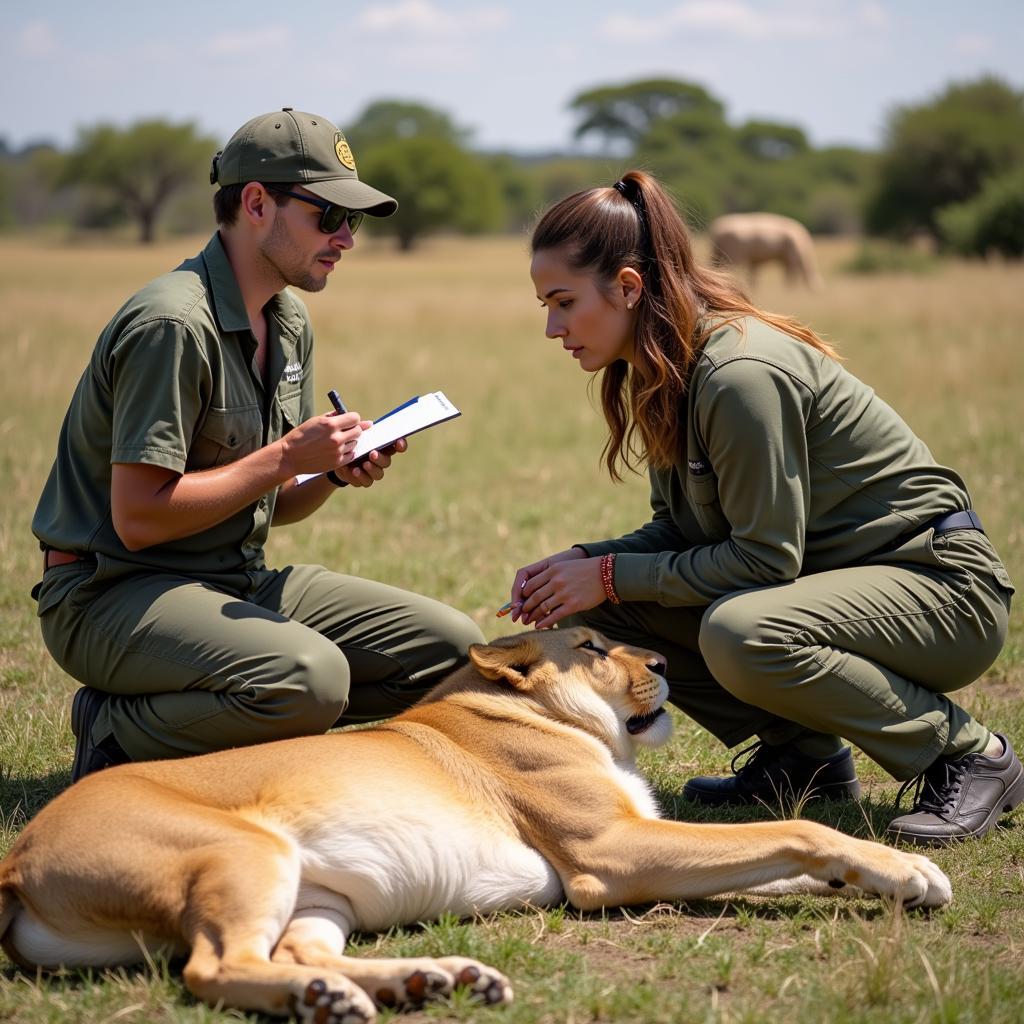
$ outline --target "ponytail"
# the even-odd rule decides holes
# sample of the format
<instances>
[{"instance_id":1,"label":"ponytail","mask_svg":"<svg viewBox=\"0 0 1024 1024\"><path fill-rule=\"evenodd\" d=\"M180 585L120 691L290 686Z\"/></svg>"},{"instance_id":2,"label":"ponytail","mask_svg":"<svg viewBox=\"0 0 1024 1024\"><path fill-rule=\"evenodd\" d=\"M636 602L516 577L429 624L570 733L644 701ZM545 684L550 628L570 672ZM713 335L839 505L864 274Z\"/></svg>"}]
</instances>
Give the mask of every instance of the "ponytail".
<instances>
[{"instance_id":1,"label":"ponytail","mask_svg":"<svg viewBox=\"0 0 1024 1024\"><path fill-rule=\"evenodd\" d=\"M637 464L666 469L677 460L684 444L684 428L679 411L697 360L712 331L749 315L815 348L831 358L838 358L833 348L797 320L763 311L754 306L728 273L697 264L689 232L667 191L650 175L634 169L611 187L590 189L567 197L548 210L537 224L531 242L531 252L561 248L573 269L593 273L604 282L611 282L623 267L632 267L645 281L639 300L632 364L619 359L604 369L601 385L602 408L610 432L601 456L613 480L620 480L619 464L633 471Z\"/></svg>"}]
</instances>

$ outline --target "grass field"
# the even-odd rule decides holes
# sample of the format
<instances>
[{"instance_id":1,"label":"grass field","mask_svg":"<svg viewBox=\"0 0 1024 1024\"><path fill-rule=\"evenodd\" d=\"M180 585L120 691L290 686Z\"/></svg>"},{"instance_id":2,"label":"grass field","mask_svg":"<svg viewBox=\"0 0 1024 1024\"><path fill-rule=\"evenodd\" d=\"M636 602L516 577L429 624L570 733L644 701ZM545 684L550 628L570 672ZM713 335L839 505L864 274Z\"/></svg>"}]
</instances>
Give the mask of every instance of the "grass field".
<instances>
[{"instance_id":1,"label":"grass field","mask_svg":"<svg viewBox=\"0 0 1024 1024\"><path fill-rule=\"evenodd\" d=\"M422 435L384 483L368 492L343 491L311 520L271 535L270 564L311 560L434 595L469 612L490 637L513 628L493 617L518 566L573 542L615 535L646 519L647 486L641 477L613 487L597 465L603 430L580 369L543 332L543 316L532 293L523 240L434 242L406 257L371 242L341 263L328 290L308 299L318 336L317 387L338 387L351 407L371 417L415 393L441 388L464 412L462 419ZM1024 1019L1024 813L983 841L934 854L954 882L955 902L941 913L905 915L872 900L724 899L584 916L565 907L469 922L450 920L358 939L356 951L394 955L458 952L493 962L512 977L518 1001L506 1010L486 1010L458 1001L404 1019L533 1022L912 1022L1008 1024ZM68 400L100 328L131 290L202 246L200 238L148 249L74 247L20 240L0 240L0 323L5 370L0 383L0 854L45 801L68 785L72 749L68 710L75 683L54 667L40 640L29 590L39 576L39 556L29 525ZM849 276L840 271L850 247L838 242L821 250L827 286L821 293L790 292L771 274L757 287L760 304L804 317L839 346L853 369L904 414L939 459L959 469L1012 576L1024 579L1024 464L1020 407L1024 368L1024 268L950 263L927 275ZM0 954L0 1022L196 1022L256 1019L195 1004L180 982L177 964L39 978L18 972ZM1001 660L960 698L986 722L1024 747L1024 625L1018 608ZM680 719L675 739L644 762L669 815L696 817L676 796L689 775L726 768L730 755L694 726ZM858 753L867 796L859 808L810 808L804 814L862 836L885 827L896 785Z\"/></svg>"}]
</instances>

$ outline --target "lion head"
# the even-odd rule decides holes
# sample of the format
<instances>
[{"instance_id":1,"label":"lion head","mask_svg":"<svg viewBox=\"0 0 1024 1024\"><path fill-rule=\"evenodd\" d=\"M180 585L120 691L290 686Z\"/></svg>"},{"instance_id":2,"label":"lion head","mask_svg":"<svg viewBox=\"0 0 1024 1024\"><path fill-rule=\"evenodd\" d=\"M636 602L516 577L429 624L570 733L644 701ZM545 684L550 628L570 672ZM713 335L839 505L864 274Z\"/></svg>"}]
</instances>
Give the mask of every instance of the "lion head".
<instances>
[{"instance_id":1,"label":"lion head","mask_svg":"<svg viewBox=\"0 0 1024 1024\"><path fill-rule=\"evenodd\" d=\"M526 632L470 647L470 660L480 675L517 692L545 716L582 729L606 743L617 755L631 758L636 745L659 746L668 740L673 726L663 706L668 695L665 658L655 652L611 641L597 631L583 626L562 629Z\"/></svg>"}]
</instances>

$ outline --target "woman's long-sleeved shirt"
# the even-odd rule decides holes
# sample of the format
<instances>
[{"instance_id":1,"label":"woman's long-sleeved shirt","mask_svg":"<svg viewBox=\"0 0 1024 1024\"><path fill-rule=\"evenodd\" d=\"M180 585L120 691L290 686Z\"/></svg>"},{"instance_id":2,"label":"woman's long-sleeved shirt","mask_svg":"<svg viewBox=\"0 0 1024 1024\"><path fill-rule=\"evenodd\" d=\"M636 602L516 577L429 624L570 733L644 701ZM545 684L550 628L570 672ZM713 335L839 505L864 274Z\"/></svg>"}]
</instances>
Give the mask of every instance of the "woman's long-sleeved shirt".
<instances>
[{"instance_id":1,"label":"woman's long-sleeved shirt","mask_svg":"<svg viewBox=\"0 0 1024 1024\"><path fill-rule=\"evenodd\" d=\"M652 520L636 531L618 539L580 545L592 556L616 551L615 587L622 600L653 601L666 605L705 605L729 593L855 563L941 514L970 508L970 496L960 476L938 463L901 417L866 385L822 352L751 317L736 326L725 325L712 333L696 365L679 413L684 417L684 447L671 467L650 469Z\"/></svg>"}]
</instances>

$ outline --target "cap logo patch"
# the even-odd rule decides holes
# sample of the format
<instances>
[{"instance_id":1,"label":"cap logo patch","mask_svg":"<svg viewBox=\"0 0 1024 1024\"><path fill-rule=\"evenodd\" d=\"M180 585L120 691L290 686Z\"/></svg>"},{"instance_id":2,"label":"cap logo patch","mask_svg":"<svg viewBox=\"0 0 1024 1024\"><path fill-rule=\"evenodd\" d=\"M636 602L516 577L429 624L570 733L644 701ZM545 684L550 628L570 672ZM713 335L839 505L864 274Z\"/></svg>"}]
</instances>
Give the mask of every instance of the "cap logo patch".
<instances>
[{"instance_id":1,"label":"cap logo patch","mask_svg":"<svg viewBox=\"0 0 1024 1024\"><path fill-rule=\"evenodd\" d=\"M344 136L341 132L337 132L335 136L335 152L341 164L348 169L354 171L356 170L355 160L351 149Z\"/></svg>"}]
</instances>

